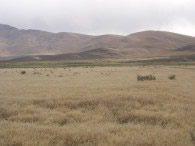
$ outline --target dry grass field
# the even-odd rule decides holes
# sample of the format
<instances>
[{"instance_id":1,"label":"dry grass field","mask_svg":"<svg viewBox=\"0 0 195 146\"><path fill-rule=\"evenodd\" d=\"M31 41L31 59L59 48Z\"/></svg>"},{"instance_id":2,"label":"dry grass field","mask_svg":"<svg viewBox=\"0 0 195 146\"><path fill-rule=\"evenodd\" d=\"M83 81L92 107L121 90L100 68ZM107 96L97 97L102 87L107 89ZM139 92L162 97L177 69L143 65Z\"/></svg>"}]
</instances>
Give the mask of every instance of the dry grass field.
<instances>
[{"instance_id":1,"label":"dry grass field","mask_svg":"<svg viewBox=\"0 0 195 146\"><path fill-rule=\"evenodd\" d=\"M163 66L149 66L143 67L139 67L106 67L46 68L32 68L24 69L20 68L0 69L0 146L97 146L195 146L195 67ZM156 80L150 81L137 81L137 74L143 75L152 74L156 76ZM169 80L168 76L172 74L176 74L176 80ZM22 71L26 71L26 74L21 74Z\"/></svg>"}]
</instances>

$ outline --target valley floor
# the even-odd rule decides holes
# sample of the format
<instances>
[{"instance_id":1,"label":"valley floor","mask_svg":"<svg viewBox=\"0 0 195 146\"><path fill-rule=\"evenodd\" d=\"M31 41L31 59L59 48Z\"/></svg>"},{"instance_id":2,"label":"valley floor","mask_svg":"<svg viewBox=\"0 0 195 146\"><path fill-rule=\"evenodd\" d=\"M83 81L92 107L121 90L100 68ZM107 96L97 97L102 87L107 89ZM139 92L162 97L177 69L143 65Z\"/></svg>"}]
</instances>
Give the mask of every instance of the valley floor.
<instances>
[{"instance_id":1,"label":"valley floor","mask_svg":"<svg viewBox=\"0 0 195 146\"><path fill-rule=\"evenodd\" d=\"M97 145L102 146L195 146L195 66L182 67L176 66L141 66L139 67L79 67L73 68L69 67L65 68L20 68L0 69L0 146L74 146L78 145L87 146ZM137 81L137 74L143 75L152 74L156 76L156 80L152 81ZM169 80L168 76L172 74L176 74L176 80ZM25 70L24 74L20 73Z\"/></svg>"}]
</instances>

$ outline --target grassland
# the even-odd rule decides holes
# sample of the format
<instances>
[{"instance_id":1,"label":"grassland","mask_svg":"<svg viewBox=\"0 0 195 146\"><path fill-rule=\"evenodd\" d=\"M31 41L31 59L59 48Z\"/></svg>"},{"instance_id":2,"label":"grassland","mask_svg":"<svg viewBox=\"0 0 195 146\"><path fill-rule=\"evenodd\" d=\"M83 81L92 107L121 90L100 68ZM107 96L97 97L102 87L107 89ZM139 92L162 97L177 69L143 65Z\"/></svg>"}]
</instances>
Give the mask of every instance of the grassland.
<instances>
[{"instance_id":1,"label":"grassland","mask_svg":"<svg viewBox=\"0 0 195 146\"><path fill-rule=\"evenodd\" d=\"M66 67L109 67L128 66L141 66L162 65L171 66L180 65L182 66L195 65L195 55L189 55L185 56L180 56L160 57L153 57L145 58L117 59L101 59L81 60L74 60L54 61L17 61L17 59L15 60L0 60L0 68L47 68Z\"/></svg>"},{"instance_id":2,"label":"grassland","mask_svg":"<svg viewBox=\"0 0 195 146\"><path fill-rule=\"evenodd\" d=\"M0 146L74 146L78 145L83 146L163 146L195 146L195 66L135 66L124 66L118 67L112 66L108 67L82 67L40 68L23 68L20 63L20 68L6 68L0 68ZM156 76L156 80L152 81L137 81L137 74L143 75L152 74ZM168 76L172 74L176 74L176 80L169 80ZM21 71L26 71L26 74L21 74Z\"/></svg>"}]
</instances>

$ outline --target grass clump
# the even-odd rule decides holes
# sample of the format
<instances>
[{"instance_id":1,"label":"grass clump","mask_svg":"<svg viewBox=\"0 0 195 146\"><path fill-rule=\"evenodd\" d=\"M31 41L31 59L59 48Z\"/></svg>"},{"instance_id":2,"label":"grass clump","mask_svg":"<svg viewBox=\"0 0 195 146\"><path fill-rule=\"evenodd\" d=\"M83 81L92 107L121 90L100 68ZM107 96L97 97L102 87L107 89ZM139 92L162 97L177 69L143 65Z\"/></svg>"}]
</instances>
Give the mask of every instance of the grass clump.
<instances>
[{"instance_id":1,"label":"grass clump","mask_svg":"<svg viewBox=\"0 0 195 146\"><path fill-rule=\"evenodd\" d=\"M26 74L26 71L21 71L21 74L24 74L22 75Z\"/></svg>"},{"instance_id":2,"label":"grass clump","mask_svg":"<svg viewBox=\"0 0 195 146\"><path fill-rule=\"evenodd\" d=\"M171 80L175 80L176 79L176 75L170 75L167 77Z\"/></svg>"},{"instance_id":3,"label":"grass clump","mask_svg":"<svg viewBox=\"0 0 195 146\"><path fill-rule=\"evenodd\" d=\"M151 80L156 80L156 77L155 76L150 74L151 75L137 75L137 81Z\"/></svg>"}]
</instances>

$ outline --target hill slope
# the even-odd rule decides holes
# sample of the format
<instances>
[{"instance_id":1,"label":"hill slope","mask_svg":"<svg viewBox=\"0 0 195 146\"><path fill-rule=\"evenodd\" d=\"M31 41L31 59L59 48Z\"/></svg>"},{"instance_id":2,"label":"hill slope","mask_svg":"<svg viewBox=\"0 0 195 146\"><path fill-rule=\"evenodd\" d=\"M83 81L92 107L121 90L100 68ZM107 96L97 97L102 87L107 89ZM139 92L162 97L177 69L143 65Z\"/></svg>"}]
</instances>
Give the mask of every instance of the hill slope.
<instances>
[{"instance_id":1,"label":"hill slope","mask_svg":"<svg viewBox=\"0 0 195 146\"><path fill-rule=\"evenodd\" d=\"M35 55L35 57L31 57L28 59L37 58L53 58L54 60L59 58L66 59L66 58L73 59L78 58L82 59L111 58L141 57L162 56L185 55L189 54L194 53L195 39L194 37L187 36L169 32L155 31L147 31L135 33L127 36L112 35L108 35L94 36L72 33L52 33L43 31L35 30L23 30L19 29L6 25L0 25L0 57L13 56L17 57L22 56L30 56Z\"/></svg>"},{"instance_id":2,"label":"hill slope","mask_svg":"<svg viewBox=\"0 0 195 146\"><path fill-rule=\"evenodd\" d=\"M80 47L82 47L84 42L88 40L90 38L94 38L91 36L78 34L70 33L53 33L36 30L22 30L12 27L5 25L0 25L0 52L1 56L13 56L34 55L38 55L45 54L43 55L53 54L68 53L73 52L77 52Z\"/></svg>"}]
</instances>

